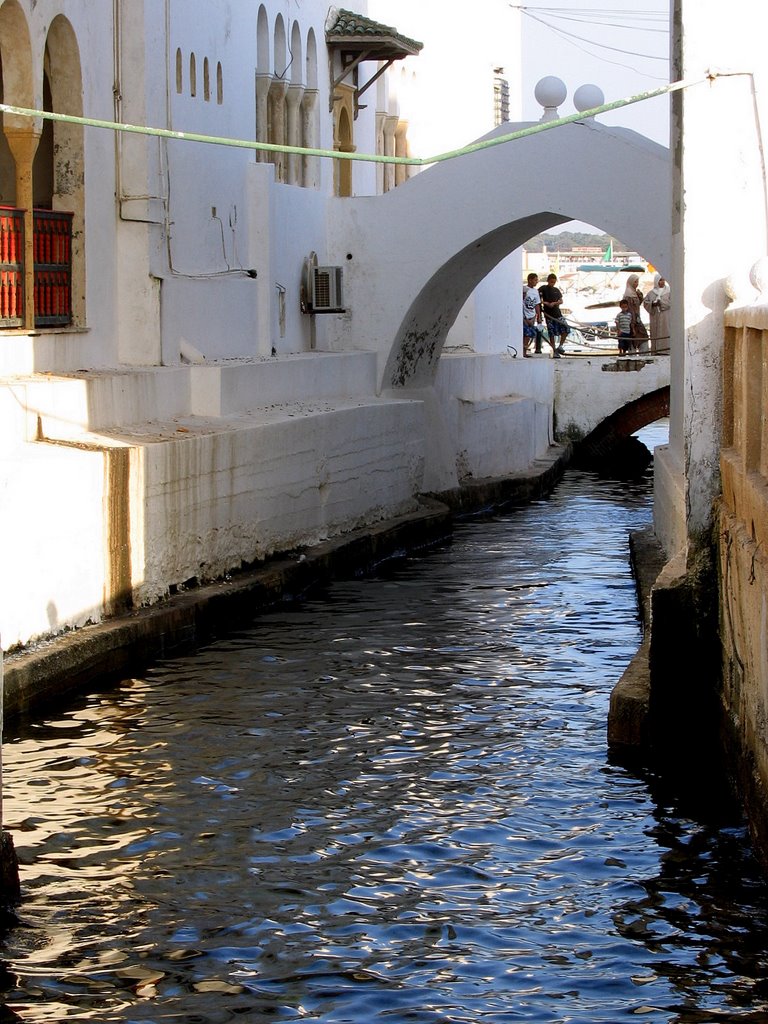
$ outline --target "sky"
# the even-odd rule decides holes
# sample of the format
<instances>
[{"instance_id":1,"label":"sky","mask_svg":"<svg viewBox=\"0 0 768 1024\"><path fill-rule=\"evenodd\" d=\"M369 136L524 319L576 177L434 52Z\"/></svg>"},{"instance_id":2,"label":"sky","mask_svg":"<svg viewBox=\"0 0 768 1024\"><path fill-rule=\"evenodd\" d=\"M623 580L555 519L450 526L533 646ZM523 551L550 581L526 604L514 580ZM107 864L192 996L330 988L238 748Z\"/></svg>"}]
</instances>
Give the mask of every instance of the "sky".
<instances>
[{"instance_id":1,"label":"sky","mask_svg":"<svg viewBox=\"0 0 768 1024\"><path fill-rule=\"evenodd\" d=\"M572 100L575 90L582 84L594 84L602 89L606 103L658 88L669 82L669 0L648 0L647 4L624 0L585 0L511 0L510 6L521 8L523 58L522 65L522 120L539 121L543 110L534 97L535 84L544 76L554 75L565 83L569 93L558 112L564 116L575 113ZM609 125L621 125L635 130L664 145L668 145L669 122L667 97L644 101L600 116L597 120ZM559 230L583 229L573 221Z\"/></svg>"}]
</instances>

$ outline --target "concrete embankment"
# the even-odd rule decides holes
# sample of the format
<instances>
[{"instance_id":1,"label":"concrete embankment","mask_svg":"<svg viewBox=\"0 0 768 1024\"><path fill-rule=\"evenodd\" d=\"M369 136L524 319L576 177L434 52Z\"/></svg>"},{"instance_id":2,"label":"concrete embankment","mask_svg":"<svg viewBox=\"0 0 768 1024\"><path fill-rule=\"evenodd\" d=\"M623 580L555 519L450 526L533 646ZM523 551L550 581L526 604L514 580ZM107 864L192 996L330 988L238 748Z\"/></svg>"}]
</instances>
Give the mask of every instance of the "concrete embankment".
<instances>
[{"instance_id":1,"label":"concrete embankment","mask_svg":"<svg viewBox=\"0 0 768 1024\"><path fill-rule=\"evenodd\" d=\"M161 603L63 634L5 658L4 671L6 720L22 715L34 716L51 708L53 702L136 671L159 659L193 649L249 621L262 610L302 596L331 579L371 571L380 563L420 551L450 538L454 517L484 509L520 504L550 492L562 475L570 457L570 447L553 446L547 456L534 464L527 473L498 480L472 481L451 492L425 496L416 512L350 533L305 550L270 559L251 570L217 582L175 594Z\"/></svg>"},{"instance_id":2,"label":"concrete embankment","mask_svg":"<svg viewBox=\"0 0 768 1024\"><path fill-rule=\"evenodd\" d=\"M630 549L643 623L643 639L639 649L611 693L608 721L608 747L614 758L627 765L648 767L684 801L691 814L708 816L726 809L731 814L740 800L750 812L743 784L734 787L739 761L731 745L732 722L722 703L721 651L717 617L716 584L710 550L703 546L695 557L679 555L668 562L652 528L631 534ZM768 861L758 843L758 851L767 865Z\"/></svg>"},{"instance_id":3,"label":"concrete embankment","mask_svg":"<svg viewBox=\"0 0 768 1024\"><path fill-rule=\"evenodd\" d=\"M643 637L640 647L611 692L608 721L608 745L613 753L626 760L642 759L647 753L651 742L649 716L650 712L650 695L651 591L665 564L664 554L652 528L630 534L630 557L636 584L643 631Z\"/></svg>"}]
</instances>

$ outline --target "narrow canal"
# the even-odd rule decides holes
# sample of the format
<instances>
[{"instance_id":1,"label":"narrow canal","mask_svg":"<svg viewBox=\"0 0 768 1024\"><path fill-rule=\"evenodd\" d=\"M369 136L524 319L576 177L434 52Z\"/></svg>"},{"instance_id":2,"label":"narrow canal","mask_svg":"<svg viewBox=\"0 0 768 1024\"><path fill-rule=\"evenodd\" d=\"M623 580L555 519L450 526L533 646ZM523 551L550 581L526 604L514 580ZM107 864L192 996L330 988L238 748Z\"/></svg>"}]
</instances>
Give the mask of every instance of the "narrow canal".
<instances>
[{"instance_id":1,"label":"narrow canal","mask_svg":"<svg viewBox=\"0 0 768 1024\"><path fill-rule=\"evenodd\" d=\"M365 579L335 584L297 607L281 608L195 655L174 660L11 736L6 748L6 817L22 862L24 898L19 921L0 945L4 1021L183 1022L187 1024L288 1021L361 1024L453 1024L768 1021L768 897L738 817L723 811L696 819L655 781L609 762L605 742L608 693L639 644L640 631L626 535L650 522L650 479L623 485L572 470L547 501L459 526L450 545Z\"/></svg>"}]
</instances>

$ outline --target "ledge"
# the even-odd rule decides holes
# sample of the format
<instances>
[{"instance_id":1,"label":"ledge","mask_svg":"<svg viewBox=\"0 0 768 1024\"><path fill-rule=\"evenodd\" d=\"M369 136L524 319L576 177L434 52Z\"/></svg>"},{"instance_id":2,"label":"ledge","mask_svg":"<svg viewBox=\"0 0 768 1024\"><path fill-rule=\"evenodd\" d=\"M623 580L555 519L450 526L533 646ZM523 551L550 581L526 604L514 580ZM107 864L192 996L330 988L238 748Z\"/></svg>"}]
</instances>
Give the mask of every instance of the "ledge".
<instances>
[{"instance_id":1,"label":"ledge","mask_svg":"<svg viewBox=\"0 0 768 1024\"><path fill-rule=\"evenodd\" d=\"M649 729L650 685L650 609L651 591L665 564L666 560L662 547L651 527L645 530L633 532L630 536L630 556L637 589L640 614L643 626L643 639L639 648L611 693L607 729L608 746L612 753L627 759L639 759L647 750L650 742Z\"/></svg>"}]
</instances>

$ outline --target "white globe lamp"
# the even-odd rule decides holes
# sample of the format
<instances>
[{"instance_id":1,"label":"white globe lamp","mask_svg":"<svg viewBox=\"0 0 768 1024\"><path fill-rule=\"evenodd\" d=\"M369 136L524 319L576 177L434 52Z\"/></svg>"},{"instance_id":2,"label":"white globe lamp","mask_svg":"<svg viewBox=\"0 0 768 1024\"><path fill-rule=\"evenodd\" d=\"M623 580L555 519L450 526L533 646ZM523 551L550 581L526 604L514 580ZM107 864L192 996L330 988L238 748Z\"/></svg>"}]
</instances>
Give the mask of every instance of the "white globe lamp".
<instances>
[{"instance_id":1,"label":"white globe lamp","mask_svg":"<svg viewBox=\"0 0 768 1024\"><path fill-rule=\"evenodd\" d=\"M573 104L577 111L582 112L603 105L604 101L604 93L598 86L591 84L585 84L576 89L573 96Z\"/></svg>"},{"instance_id":2,"label":"white globe lamp","mask_svg":"<svg viewBox=\"0 0 768 1024\"><path fill-rule=\"evenodd\" d=\"M567 89L562 80L554 76L546 76L537 83L534 90L535 99L544 109L543 115L539 120L543 122L557 119L559 115L558 108L564 101L567 95Z\"/></svg>"}]
</instances>

